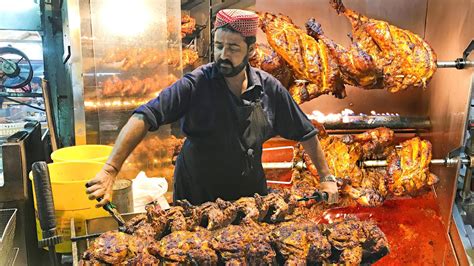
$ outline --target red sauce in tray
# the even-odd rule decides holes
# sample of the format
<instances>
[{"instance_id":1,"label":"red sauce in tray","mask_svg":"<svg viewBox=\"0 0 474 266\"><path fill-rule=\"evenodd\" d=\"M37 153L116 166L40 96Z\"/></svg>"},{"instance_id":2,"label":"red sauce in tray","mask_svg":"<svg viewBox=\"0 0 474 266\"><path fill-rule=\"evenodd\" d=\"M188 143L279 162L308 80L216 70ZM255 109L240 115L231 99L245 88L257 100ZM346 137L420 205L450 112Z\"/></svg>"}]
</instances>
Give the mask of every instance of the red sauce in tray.
<instances>
[{"instance_id":1,"label":"red sauce in tray","mask_svg":"<svg viewBox=\"0 0 474 266\"><path fill-rule=\"evenodd\" d=\"M385 201L383 206L373 208L367 207L354 207L333 209L325 212L320 222L325 223L334 219L334 218L350 214L355 215L362 220L369 219L376 221L378 225L385 234L389 243L390 253L375 263L377 265L456 265L454 256L447 236L447 232L441 221L438 211L437 204L433 194L431 193L420 197L389 200Z\"/></svg>"}]
</instances>

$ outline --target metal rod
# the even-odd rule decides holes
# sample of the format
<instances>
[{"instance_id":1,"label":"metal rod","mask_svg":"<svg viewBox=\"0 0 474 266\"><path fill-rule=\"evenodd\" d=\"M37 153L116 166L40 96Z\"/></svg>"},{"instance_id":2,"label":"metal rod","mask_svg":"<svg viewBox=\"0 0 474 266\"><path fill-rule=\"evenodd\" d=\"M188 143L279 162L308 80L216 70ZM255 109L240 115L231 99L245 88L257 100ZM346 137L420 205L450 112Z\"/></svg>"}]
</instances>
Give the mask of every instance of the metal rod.
<instances>
[{"instance_id":1,"label":"metal rod","mask_svg":"<svg viewBox=\"0 0 474 266\"><path fill-rule=\"evenodd\" d=\"M448 158L446 159L432 159L430 162L431 165L442 165L448 167L455 167L460 161L460 163L465 165L470 166L471 161L467 158ZM387 166L387 161L385 160L368 160L360 162L361 167L383 167Z\"/></svg>"},{"instance_id":2,"label":"metal rod","mask_svg":"<svg viewBox=\"0 0 474 266\"><path fill-rule=\"evenodd\" d=\"M361 161L362 167L384 167L388 165L387 161L385 160L366 160L368 161Z\"/></svg>"},{"instance_id":3,"label":"metal rod","mask_svg":"<svg viewBox=\"0 0 474 266\"><path fill-rule=\"evenodd\" d=\"M440 68L456 68L461 69L463 68L474 67L474 61L437 61L437 67Z\"/></svg>"},{"instance_id":4,"label":"metal rod","mask_svg":"<svg viewBox=\"0 0 474 266\"><path fill-rule=\"evenodd\" d=\"M266 169L289 169L293 167L293 163L291 162L273 162L269 163L262 163L263 168Z\"/></svg>"}]
</instances>

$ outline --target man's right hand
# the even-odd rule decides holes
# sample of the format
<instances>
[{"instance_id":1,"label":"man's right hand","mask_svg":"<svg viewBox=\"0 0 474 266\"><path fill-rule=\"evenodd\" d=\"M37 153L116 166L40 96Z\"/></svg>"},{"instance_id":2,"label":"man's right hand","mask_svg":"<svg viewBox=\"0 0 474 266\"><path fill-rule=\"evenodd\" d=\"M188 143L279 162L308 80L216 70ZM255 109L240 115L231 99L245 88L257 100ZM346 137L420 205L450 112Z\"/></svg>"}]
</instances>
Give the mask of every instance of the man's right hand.
<instances>
[{"instance_id":1,"label":"man's right hand","mask_svg":"<svg viewBox=\"0 0 474 266\"><path fill-rule=\"evenodd\" d=\"M109 202L112 198L113 185L116 177L118 173L117 169L112 166L108 164L105 164L101 171L96 175L94 179L90 180L87 184L88 188L87 187L86 192L90 200L94 200L98 198L102 198L101 201L96 204L96 207L99 208L103 206Z\"/></svg>"}]
</instances>

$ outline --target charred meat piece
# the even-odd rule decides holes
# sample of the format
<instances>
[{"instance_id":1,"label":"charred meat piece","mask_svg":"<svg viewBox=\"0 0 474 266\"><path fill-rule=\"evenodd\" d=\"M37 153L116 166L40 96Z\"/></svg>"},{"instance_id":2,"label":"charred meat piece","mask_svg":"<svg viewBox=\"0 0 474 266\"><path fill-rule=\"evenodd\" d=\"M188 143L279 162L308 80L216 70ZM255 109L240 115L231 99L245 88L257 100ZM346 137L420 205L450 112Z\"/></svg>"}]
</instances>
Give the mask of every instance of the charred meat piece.
<instances>
[{"instance_id":1,"label":"charred meat piece","mask_svg":"<svg viewBox=\"0 0 474 266\"><path fill-rule=\"evenodd\" d=\"M148 254L148 247L152 245L156 242L154 238L151 236L144 236L146 237L138 236L134 235L129 238L128 245L128 258L131 258L139 256L142 254Z\"/></svg>"},{"instance_id":2,"label":"charred meat piece","mask_svg":"<svg viewBox=\"0 0 474 266\"><path fill-rule=\"evenodd\" d=\"M155 232L155 239L159 239L165 235L171 232L185 230L193 230L195 226L197 226L199 219L196 215L196 211L193 209L180 206L173 206L167 210L162 210L158 205L152 204L148 204L145 208L147 212L148 221L151 225Z\"/></svg>"},{"instance_id":3,"label":"charred meat piece","mask_svg":"<svg viewBox=\"0 0 474 266\"><path fill-rule=\"evenodd\" d=\"M362 153L361 159L377 159L386 157L386 151L393 143L394 135L394 131L390 129L383 127L368 130L363 133L349 136L345 138L345 141L350 140L349 144L350 143L361 143Z\"/></svg>"},{"instance_id":4,"label":"charred meat piece","mask_svg":"<svg viewBox=\"0 0 474 266\"><path fill-rule=\"evenodd\" d=\"M146 224L147 220L147 218L146 214L141 214L132 218L132 219L125 223L125 227L127 232L131 234L132 234L139 228L145 224Z\"/></svg>"},{"instance_id":5,"label":"charred meat piece","mask_svg":"<svg viewBox=\"0 0 474 266\"><path fill-rule=\"evenodd\" d=\"M232 223L236 219L237 215L237 207L230 202L218 198L215 202L207 202L199 206L198 209L200 221L199 224L209 230L213 230L224 227Z\"/></svg>"},{"instance_id":6,"label":"charred meat piece","mask_svg":"<svg viewBox=\"0 0 474 266\"><path fill-rule=\"evenodd\" d=\"M183 231L176 231L162 238L160 242L152 244L148 249L150 253L156 256L160 256L164 261L166 263L176 263L180 265L217 265L218 258L216 252L210 247L209 243L212 237L211 232L205 229L200 229L195 232Z\"/></svg>"},{"instance_id":7,"label":"charred meat piece","mask_svg":"<svg viewBox=\"0 0 474 266\"><path fill-rule=\"evenodd\" d=\"M405 90L410 87L421 87L425 88L437 68L436 61L436 56L432 48L419 36L410 31L401 29L383 21L366 17L344 6L341 0L329 0L338 13L347 17L352 25L352 36L354 40L364 52L371 56L375 63L378 69L383 69L383 87L391 92L395 92Z\"/></svg>"},{"instance_id":8,"label":"charred meat piece","mask_svg":"<svg viewBox=\"0 0 474 266\"><path fill-rule=\"evenodd\" d=\"M280 222L285 220L285 217L292 214L296 206L298 205L295 196L288 191L282 191L275 193L270 193L264 197L263 201L269 206L269 210L264 220L271 223L275 223Z\"/></svg>"},{"instance_id":9,"label":"charred meat piece","mask_svg":"<svg viewBox=\"0 0 474 266\"><path fill-rule=\"evenodd\" d=\"M159 265L160 261L159 259L152 255L147 253L140 253L135 256L128 259L127 260L127 261L123 263L124 265L135 266L155 265Z\"/></svg>"},{"instance_id":10,"label":"charred meat piece","mask_svg":"<svg viewBox=\"0 0 474 266\"><path fill-rule=\"evenodd\" d=\"M254 197L243 197L235 201L234 204L237 208L238 211L236 221L235 219L234 223L238 224L242 221L252 220L253 221L258 222L263 220L267 214L269 210L269 205L265 202L263 197L258 194L255 194Z\"/></svg>"},{"instance_id":11,"label":"charred meat piece","mask_svg":"<svg viewBox=\"0 0 474 266\"><path fill-rule=\"evenodd\" d=\"M238 225L230 225L225 228L218 230L212 240L212 248L218 252L226 265L275 265L275 252L272 248L267 228L261 226L250 220Z\"/></svg>"},{"instance_id":12,"label":"charred meat piece","mask_svg":"<svg viewBox=\"0 0 474 266\"><path fill-rule=\"evenodd\" d=\"M167 215L166 211L161 209L161 207L157 204L149 204L145 206L145 209L147 213L147 221L152 227L155 232L155 239L160 239L167 228L166 229L168 222L166 216Z\"/></svg>"},{"instance_id":13,"label":"charred meat piece","mask_svg":"<svg viewBox=\"0 0 474 266\"><path fill-rule=\"evenodd\" d=\"M277 228L272 231L272 238L280 255L286 260L286 265L311 265L317 263L321 263L331 255L331 246L326 238L321 233L316 223L308 221L297 220L297 221L286 222L277 226Z\"/></svg>"},{"instance_id":14,"label":"charred meat piece","mask_svg":"<svg viewBox=\"0 0 474 266\"><path fill-rule=\"evenodd\" d=\"M126 260L128 253L128 247L130 236L124 233L120 232L109 231L102 234L97 238L94 241L90 246L84 253L82 259L85 261L97 261L103 263L113 264L117 264L121 263Z\"/></svg>"},{"instance_id":15,"label":"charred meat piece","mask_svg":"<svg viewBox=\"0 0 474 266\"><path fill-rule=\"evenodd\" d=\"M323 226L322 232L327 238L332 247L332 254L330 258L331 262L349 265L355 265L359 264L363 261L365 263L373 263L387 254L388 254L389 250L388 242L384 234L376 224L372 221L361 221L354 216L347 216L344 218L339 218L329 224Z\"/></svg>"},{"instance_id":16,"label":"charred meat piece","mask_svg":"<svg viewBox=\"0 0 474 266\"><path fill-rule=\"evenodd\" d=\"M388 181L388 188L390 192L397 196L408 195L414 195L428 188L439 181L438 177L429 172L429 166L432 156L432 147L429 141L416 137L401 143L402 148L400 150L394 149L387 159L389 180Z\"/></svg>"}]
</instances>

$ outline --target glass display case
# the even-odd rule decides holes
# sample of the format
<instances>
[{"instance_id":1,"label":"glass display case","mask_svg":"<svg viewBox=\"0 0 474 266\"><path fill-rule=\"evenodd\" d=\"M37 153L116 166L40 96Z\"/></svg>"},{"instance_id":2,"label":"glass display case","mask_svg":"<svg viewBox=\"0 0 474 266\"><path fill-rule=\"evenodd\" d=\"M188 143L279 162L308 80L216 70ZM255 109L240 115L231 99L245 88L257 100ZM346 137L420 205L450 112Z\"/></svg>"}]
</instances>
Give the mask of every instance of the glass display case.
<instances>
[{"instance_id":1,"label":"glass display case","mask_svg":"<svg viewBox=\"0 0 474 266\"><path fill-rule=\"evenodd\" d=\"M133 2L109 0L92 0L88 1L68 1L69 30L66 34L66 43L71 46L71 57L69 61L73 86L76 144L103 144L112 145L135 108L157 96L164 89L179 79L182 75L209 60L209 1L189 1L183 2L171 0L161 1L142 0ZM150 132L129 157L122 168L119 178L135 178L139 171L144 171L148 177L166 177L171 188L174 167L172 163L173 155L183 141L178 122L170 125L162 126L157 132ZM80 31L80 36L75 34Z\"/></svg>"}]
</instances>

